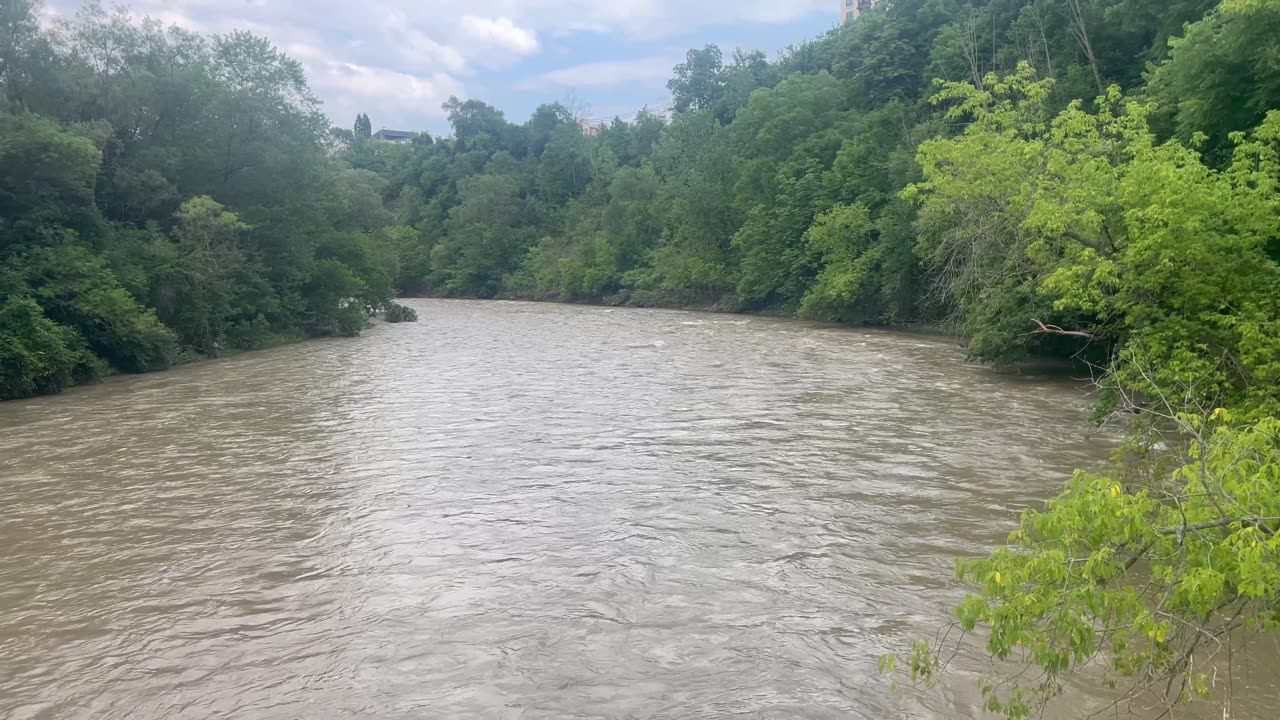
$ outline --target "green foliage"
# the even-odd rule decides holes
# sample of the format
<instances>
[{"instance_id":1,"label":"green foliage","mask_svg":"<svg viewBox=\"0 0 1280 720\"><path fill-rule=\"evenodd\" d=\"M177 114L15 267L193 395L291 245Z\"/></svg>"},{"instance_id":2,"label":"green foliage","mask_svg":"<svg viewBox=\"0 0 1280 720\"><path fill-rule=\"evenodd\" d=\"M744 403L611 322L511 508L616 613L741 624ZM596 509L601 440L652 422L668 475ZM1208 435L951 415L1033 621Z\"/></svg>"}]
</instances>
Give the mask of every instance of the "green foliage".
<instances>
[{"instance_id":1,"label":"green foliage","mask_svg":"<svg viewBox=\"0 0 1280 720\"><path fill-rule=\"evenodd\" d=\"M485 175L472 176L458 182L458 192L461 202L450 211L446 236L432 252L433 284L451 294L491 297L498 293L506 276L513 271L530 244L530 232L525 223L529 211L523 198L520 178L512 175Z\"/></svg>"},{"instance_id":2,"label":"green foliage","mask_svg":"<svg viewBox=\"0 0 1280 720\"><path fill-rule=\"evenodd\" d=\"M1204 134L1208 152L1216 158L1230 156L1230 133L1249 130L1259 124L1268 111L1275 109L1280 92L1280 76L1275 59L1280 51L1280 3L1273 0L1237 0L1222 3L1221 8L1187 27L1185 34L1172 40L1169 59L1152 73L1147 94L1162 108L1157 118L1188 144L1200 134Z\"/></svg>"},{"instance_id":3,"label":"green foliage","mask_svg":"<svg viewBox=\"0 0 1280 720\"><path fill-rule=\"evenodd\" d=\"M727 131L706 110L680 115L655 149L655 165L663 183L659 198L665 230L662 241L652 255L652 272L644 285L668 291L686 291L697 297L723 293L732 287L732 265L734 261L730 246L732 235L741 224L740 213L731 202L736 175L733 154Z\"/></svg>"},{"instance_id":4,"label":"green foliage","mask_svg":"<svg viewBox=\"0 0 1280 720\"><path fill-rule=\"evenodd\" d=\"M864 205L837 206L818 217L806 234L809 248L820 257L824 267L802 301L801 312L806 316L829 320L862 320L867 307L874 307L875 281L873 274L885 246L872 243L874 228L869 211Z\"/></svg>"},{"instance_id":5,"label":"green foliage","mask_svg":"<svg viewBox=\"0 0 1280 720\"><path fill-rule=\"evenodd\" d=\"M1205 658L1240 628L1264 632L1276 630L1276 589L1280 584L1280 423L1273 416L1253 424L1234 423L1231 413L1219 409L1209 418L1180 415L1177 426L1190 439L1184 459L1126 483L1109 476L1081 472L1042 511L1028 510L1006 546L986 558L959 563L957 574L977 591L956 608L957 622L967 631L986 626L987 650L998 660L1018 656L1045 673L1038 683L1026 686L1016 677L991 678L985 685L986 709L1021 719L1060 691L1060 676L1101 656L1115 682L1129 681L1141 689L1158 683L1171 703L1209 694L1202 669ZM940 671L931 647L917 648L912 673L920 679Z\"/></svg>"},{"instance_id":6,"label":"green foliage","mask_svg":"<svg viewBox=\"0 0 1280 720\"><path fill-rule=\"evenodd\" d=\"M335 259L325 259L317 263L310 280L302 289L309 310L305 327L309 333L321 336L355 336L366 326L370 309L360 299L365 290L364 284L347 266Z\"/></svg>"},{"instance_id":7,"label":"green foliage","mask_svg":"<svg viewBox=\"0 0 1280 720\"><path fill-rule=\"evenodd\" d=\"M90 357L83 349L81 340L70 328L58 324L45 317L39 305L28 297L10 297L0 305L0 401L57 392L80 379L79 375L91 373L93 369Z\"/></svg>"},{"instance_id":8,"label":"green foliage","mask_svg":"<svg viewBox=\"0 0 1280 720\"><path fill-rule=\"evenodd\" d=\"M113 274L102 260L84 248L70 244L33 250L23 258L33 299L43 308L45 316L75 331L93 353L121 372L142 372L165 369L173 363L177 350L175 335L158 321L154 312L146 309L118 284Z\"/></svg>"},{"instance_id":9,"label":"green foliage","mask_svg":"<svg viewBox=\"0 0 1280 720\"><path fill-rule=\"evenodd\" d=\"M680 112L711 108L719 97L723 87L721 72L723 68L723 57L720 48L714 45L708 45L700 50L692 49L688 51L686 61L676 66L674 78L668 82L668 88L671 92L675 109Z\"/></svg>"},{"instance_id":10,"label":"green foliage","mask_svg":"<svg viewBox=\"0 0 1280 720\"><path fill-rule=\"evenodd\" d=\"M584 137L576 124L563 123L553 131L541 154L537 180L537 192L543 200L554 205L561 205L580 194L591 180L593 168Z\"/></svg>"},{"instance_id":11,"label":"green foliage","mask_svg":"<svg viewBox=\"0 0 1280 720\"><path fill-rule=\"evenodd\" d=\"M386 322L395 324L405 322L416 322L418 318L416 311L412 308L393 302L387 304L384 314Z\"/></svg>"},{"instance_id":12,"label":"green foliage","mask_svg":"<svg viewBox=\"0 0 1280 720\"><path fill-rule=\"evenodd\" d=\"M919 150L926 181L910 187L909 195L922 197L922 246L949 277L948 291L976 337L975 352L1002 359L1023 343L1006 319L1021 308L1025 322L1072 328L1080 343L1101 342L1124 347L1112 379L1143 395L1174 391L1174 378L1195 389L1193 398L1203 406L1246 404L1266 413L1276 410L1259 380L1271 377L1277 346L1260 339L1280 335L1280 269L1267 255L1267 241L1280 235L1276 189L1280 179L1280 113L1272 114L1251 136L1238 135L1234 162L1221 172L1204 165L1195 151L1175 142L1159 143L1148 126L1149 105L1123 101L1117 89L1100 99L1097 113L1085 112L1077 102L1048 122L1044 114L1049 83L1034 81L1027 67L1017 76L988 79L989 92L962 85L947 86L938 98L958 102L951 114L973 119L960 137L927 141ZM1035 326L1040 336L1067 337L1064 333ZM1141 378L1152 367L1168 377Z\"/></svg>"},{"instance_id":13,"label":"green foliage","mask_svg":"<svg viewBox=\"0 0 1280 720\"><path fill-rule=\"evenodd\" d=\"M964 630L986 628L988 651L999 660L1017 657L1044 672L1040 683L1026 687L1015 677L992 678L984 688L987 710L1024 718L1061 690L1060 676L1101 656L1114 673L1143 689L1160 682L1171 705L1208 690L1196 667L1238 628L1273 631L1280 608L1280 419L1280 267L1266 250L1280 232L1280 112L1271 112L1251 133L1233 133L1231 161L1221 170L1208 165L1197 151L1177 141L1160 142L1149 126L1152 105L1124 100L1117 87L1098 99L1092 113L1077 101L1052 118L1046 111L1051 87L1024 66L1015 76L984 78L984 88L946 83L937 100L954 103L949 116L970 121L961 135L922 143L919 155L925 179L907 190L921 205L922 245L949 283L947 290L973 332L973 351L998 360L1017 350L1019 326L1034 323L1033 335L1108 345L1102 382L1109 408L1138 413L1134 437L1115 467L1103 474L1082 472L1042 511L1028 511L1007 547L982 560L960 563L959 574L975 591L956 611ZM938 672L937 647L918 648L912 671L920 678Z\"/></svg>"},{"instance_id":14,"label":"green foliage","mask_svg":"<svg viewBox=\"0 0 1280 720\"><path fill-rule=\"evenodd\" d=\"M69 383L87 381L103 370L139 372L166 368L177 359L220 354L227 347L261 347L282 334L356 332L369 312L393 295L397 253L383 230L395 219L382 203L386 182L374 172L343 168L332 159L330 135L300 66L264 40L245 33L206 37L88 6L74 21L45 28L36 22L32 2L4 4L0 59L0 275L6 316L0 398L56 391ZM380 142L350 148L360 161L386 168L392 160ZM357 122L361 137L369 136L369 119L362 114Z\"/></svg>"},{"instance_id":15,"label":"green foliage","mask_svg":"<svg viewBox=\"0 0 1280 720\"><path fill-rule=\"evenodd\" d=\"M102 153L91 138L46 118L28 113L11 114L0 111L0 253L30 243L41 242L41 236L48 227L70 227L82 232L91 232L96 226L93 186L101 165Z\"/></svg>"}]
</instances>

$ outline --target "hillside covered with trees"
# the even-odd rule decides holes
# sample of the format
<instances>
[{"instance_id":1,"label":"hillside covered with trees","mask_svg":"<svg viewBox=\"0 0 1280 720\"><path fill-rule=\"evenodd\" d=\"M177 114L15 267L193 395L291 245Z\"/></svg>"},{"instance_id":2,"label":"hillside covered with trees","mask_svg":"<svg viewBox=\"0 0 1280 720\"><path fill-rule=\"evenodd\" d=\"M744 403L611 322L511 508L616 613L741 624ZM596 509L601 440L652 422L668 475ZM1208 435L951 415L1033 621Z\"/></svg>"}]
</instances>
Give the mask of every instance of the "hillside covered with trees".
<instances>
[{"instance_id":1,"label":"hillside covered with trees","mask_svg":"<svg viewBox=\"0 0 1280 720\"><path fill-rule=\"evenodd\" d=\"M523 124L475 98L447 103L452 137L419 136L403 145L375 141L366 115L350 130L328 128L298 66L262 39L243 34L210 38L100 15L51 31L36 26L28 3L8 3L0 28L0 396L49 392L103 372L159 369L179 358L259 345L280 334L351 333L396 294L520 298L770 312L836 322L950 327L966 339L973 357L1008 367L1035 355L1069 359L1092 372L1099 385L1098 417L1125 417L1131 438L1111 468L1076 475L1062 496L1026 516L1006 549L960 568L975 593L958 611L958 624L983 631L993 657L1022 659L1040 672L989 681L989 709L1024 717L1060 690L1062 674L1091 661L1172 703L1211 691L1204 658L1250 631L1277 629L1280 609L1280 0L892 0L849 24L771 58L709 46L690 51L670 82L673 110L590 128L560 103L543 105ZM917 679L939 673L941 647L921 645L910 662Z\"/></svg>"},{"instance_id":2,"label":"hillside covered with trees","mask_svg":"<svg viewBox=\"0 0 1280 720\"><path fill-rule=\"evenodd\" d=\"M179 361L264 346L283 337L358 333L372 310L385 306L394 295L395 255L391 250L393 216L383 207L381 178L337 160L327 126L299 65L264 40L244 33L208 38L151 23L134 25L121 15L87 11L66 27L40 28L30 0L0 2L0 400L50 392L109 373L159 370Z\"/></svg>"}]
</instances>

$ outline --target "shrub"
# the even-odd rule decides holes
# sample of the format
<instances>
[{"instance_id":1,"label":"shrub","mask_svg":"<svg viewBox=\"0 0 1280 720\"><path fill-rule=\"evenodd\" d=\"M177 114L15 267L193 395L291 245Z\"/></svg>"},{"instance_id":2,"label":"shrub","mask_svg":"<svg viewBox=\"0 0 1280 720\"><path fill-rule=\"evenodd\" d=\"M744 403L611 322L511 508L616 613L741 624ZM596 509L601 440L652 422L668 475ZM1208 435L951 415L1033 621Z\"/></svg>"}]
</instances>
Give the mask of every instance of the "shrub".
<instances>
[{"instance_id":1,"label":"shrub","mask_svg":"<svg viewBox=\"0 0 1280 720\"><path fill-rule=\"evenodd\" d=\"M417 321L417 314L415 309L392 302L387 304L385 312L385 320L390 323L413 322Z\"/></svg>"}]
</instances>

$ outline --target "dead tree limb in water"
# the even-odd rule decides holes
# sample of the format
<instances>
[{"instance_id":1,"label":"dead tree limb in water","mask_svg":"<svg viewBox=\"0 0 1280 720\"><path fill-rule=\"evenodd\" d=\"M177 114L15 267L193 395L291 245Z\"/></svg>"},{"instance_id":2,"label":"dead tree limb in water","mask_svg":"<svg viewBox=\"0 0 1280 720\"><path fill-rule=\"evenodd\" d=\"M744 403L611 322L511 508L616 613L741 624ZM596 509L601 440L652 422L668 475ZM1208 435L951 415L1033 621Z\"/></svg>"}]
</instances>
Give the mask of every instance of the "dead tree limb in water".
<instances>
[{"instance_id":1,"label":"dead tree limb in water","mask_svg":"<svg viewBox=\"0 0 1280 720\"><path fill-rule=\"evenodd\" d=\"M1083 338L1091 340L1096 339L1096 336L1092 333L1084 331L1072 330L1067 330L1055 325L1048 325L1033 317L1031 321L1037 324L1038 328L1033 334L1047 334Z\"/></svg>"}]
</instances>

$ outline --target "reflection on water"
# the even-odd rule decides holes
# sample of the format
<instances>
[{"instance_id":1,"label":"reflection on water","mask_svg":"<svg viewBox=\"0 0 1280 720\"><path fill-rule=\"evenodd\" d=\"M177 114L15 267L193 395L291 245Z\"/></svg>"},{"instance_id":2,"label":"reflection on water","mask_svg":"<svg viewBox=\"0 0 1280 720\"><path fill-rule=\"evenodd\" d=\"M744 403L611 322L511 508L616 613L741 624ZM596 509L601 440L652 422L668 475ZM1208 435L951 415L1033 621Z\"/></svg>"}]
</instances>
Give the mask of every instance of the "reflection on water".
<instances>
[{"instance_id":1,"label":"reflection on water","mask_svg":"<svg viewBox=\"0 0 1280 720\"><path fill-rule=\"evenodd\" d=\"M0 405L0 717L94 718L313 717L549 718L847 718L975 716L975 694L968 680L921 695L892 693L875 660L941 622L960 591L951 581L952 557L983 551L1008 533L1021 509L1051 493L1070 470L1105 455L1107 443L1086 435L1081 387L1046 380L1000 377L966 363L954 345L936 339L744 317L493 302L415 301L419 324L375 327L359 339L312 342L74 390L61 396Z\"/></svg>"}]
</instances>

